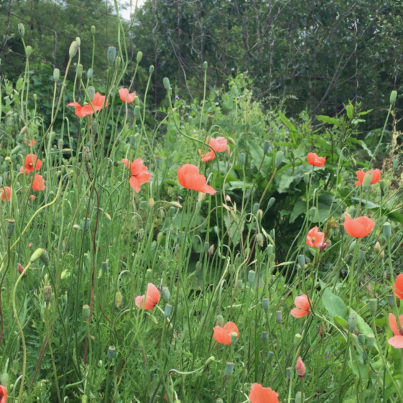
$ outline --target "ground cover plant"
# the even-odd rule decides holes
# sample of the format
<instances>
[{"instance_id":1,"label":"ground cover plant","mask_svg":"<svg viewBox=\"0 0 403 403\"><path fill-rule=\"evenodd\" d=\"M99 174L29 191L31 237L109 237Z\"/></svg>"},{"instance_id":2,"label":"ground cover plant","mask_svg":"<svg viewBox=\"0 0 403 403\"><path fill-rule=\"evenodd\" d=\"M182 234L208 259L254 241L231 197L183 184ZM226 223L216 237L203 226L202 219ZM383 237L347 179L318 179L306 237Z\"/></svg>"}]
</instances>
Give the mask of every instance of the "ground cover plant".
<instances>
[{"instance_id":1,"label":"ground cover plant","mask_svg":"<svg viewBox=\"0 0 403 403\"><path fill-rule=\"evenodd\" d=\"M207 91L207 62L203 66L204 98L187 103L165 77L166 100L159 111L148 110L147 95L154 68L150 65L147 86L136 89L136 77L143 53L138 52L134 69L129 69L124 45L108 48L106 80L95 80L96 65L82 66L79 37L71 43L65 72L54 69L51 116L40 116L37 96L30 90L30 46L24 42L24 26L19 27L27 62L24 75L14 83L5 80L1 83L0 136L0 326L0 402L100 401L109 402L265 402L290 401L397 402L403 400L403 275L401 267L402 217L399 193L399 134L394 124L388 132L389 118L393 118L397 93L392 91L385 125L373 147L368 147L358 127L370 112L347 100L344 114L336 118L322 115L315 118L324 125L314 127L312 118L303 111L297 120L288 118L283 104L266 112L252 96L246 74L229 81L229 90Z\"/></svg>"}]
</instances>

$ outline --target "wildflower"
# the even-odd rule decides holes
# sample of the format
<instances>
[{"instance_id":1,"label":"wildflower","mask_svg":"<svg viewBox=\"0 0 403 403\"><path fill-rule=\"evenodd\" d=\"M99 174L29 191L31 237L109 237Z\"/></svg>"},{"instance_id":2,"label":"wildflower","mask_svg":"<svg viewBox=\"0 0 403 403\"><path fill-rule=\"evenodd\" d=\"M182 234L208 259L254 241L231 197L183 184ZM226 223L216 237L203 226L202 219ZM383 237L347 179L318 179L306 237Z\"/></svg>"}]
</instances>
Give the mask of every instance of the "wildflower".
<instances>
[{"instance_id":1,"label":"wildflower","mask_svg":"<svg viewBox=\"0 0 403 403\"><path fill-rule=\"evenodd\" d=\"M278 397L278 393L274 391L269 387L263 387L261 384L257 383L252 383L249 395L249 399L251 403L277 403L279 402Z\"/></svg>"},{"instance_id":2,"label":"wildflower","mask_svg":"<svg viewBox=\"0 0 403 403\"><path fill-rule=\"evenodd\" d=\"M397 277L394 286L394 292L396 296L400 299L403 299L403 273L400 273Z\"/></svg>"},{"instance_id":3,"label":"wildflower","mask_svg":"<svg viewBox=\"0 0 403 403\"><path fill-rule=\"evenodd\" d=\"M20 170L21 173L25 173L27 175L34 171L39 171L42 166L42 162L40 159L39 160L35 154L28 154L25 158L25 160L24 167L21 167Z\"/></svg>"},{"instance_id":4,"label":"wildflower","mask_svg":"<svg viewBox=\"0 0 403 403\"><path fill-rule=\"evenodd\" d=\"M367 171L367 175L369 172L372 176L372 179L370 183L371 184L375 184L380 180L381 176L381 171L378 169L373 169L375 170L371 170ZM363 183L364 178L366 174L364 171L360 170L359 169L356 173L358 179L356 183L354 184L357 186L361 186Z\"/></svg>"},{"instance_id":5,"label":"wildflower","mask_svg":"<svg viewBox=\"0 0 403 403\"><path fill-rule=\"evenodd\" d=\"M298 357L296 365L296 370L297 374L300 379L304 378L306 372L306 368L304 362L303 362L301 357Z\"/></svg>"},{"instance_id":6,"label":"wildflower","mask_svg":"<svg viewBox=\"0 0 403 403\"><path fill-rule=\"evenodd\" d=\"M216 326L212 329L214 330L214 334L213 336L215 340L219 343L227 345L231 345L231 337L233 333L236 333L237 337L236 337L238 340L239 336L239 332L237 327L235 323L233 322L227 322L223 327L219 326Z\"/></svg>"},{"instance_id":7,"label":"wildflower","mask_svg":"<svg viewBox=\"0 0 403 403\"><path fill-rule=\"evenodd\" d=\"M296 318L300 318L305 316L309 314L311 307L310 301L309 301L308 297L304 294L301 295L296 297L294 301L296 308L293 308L290 312L292 316Z\"/></svg>"},{"instance_id":8,"label":"wildflower","mask_svg":"<svg viewBox=\"0 0 403 403\"><path fill-rule=\"evenodd\" d=\"M400 315L399 320L400 324L400 328L398 327L395 315L391 313L389 313L389 321L390 327L395 336L392 337L388 339L388 342L392 347L397 348L403 348L403 315Z\"/></svg>"},{"instance_id":9,"label":"wildflower","mask_svg":"<svg viewBox=\"0 0 403 403\"><path fill-rule=\"evenodd\" d=\"M178 167L177 171L177 175L179 183L185 188L195 190L204 193L215 194L216 190L210 186L206 184L206 179L204 175L199 174L199 170L196 165L190 164L185 164L181 167Z\"/></svg>"},{"instance_id":10,"label":"wildflower","mask_svg":"<svg viewBox=\"0 0 403 403\"><path fill-rule=\"evenodd\" d=\"M119 94L121 101L127 103L131 103L135 100L136 94L136 92L130 93L129 94L129 90L126 88L120 88L119 90Z\"/></svg>"},{"instance_id":11,"label":"wildflower","mask_svg":"<svg viewBox=\"0 0 403 403\"><path fill-rule=\"evenodd\" d=\"M35 145L36 141L36 139L32 139L29 143L27 138L24 138L24 142L26 145L27 143L29 147L33 147Z\"/></svg>"},{"instance_id":12,"label":"wildflower","mask_svg":"<svg viewBox=\"0 0 403 403\"><path fill-rule=\"evenodd\" d=\"M319 232L317 226L316 226L309 230L309 231L307 235L306 242L307 245L311 247L316 247L316 248L320 247L323 243L325 234L323 232Z\"/></svg>"},{"instance_id":13,"label":"wildflower","mask_svg":"<svg viewBox=\"0 0 403 403\"><path fill-rule=\"evenodd\" d=\"M148 169L143 163L142 159L139 158L131 162L127 159L122 160L123 164L129 169L131 173L131 177L129 181L130 185L136 193L140 192L140 186L144 183L148 183L152 175L148 173Z\"/></svg>"},{"instance_id":14,"label":"wildflower","mask_svg":"<svg viewBox=\"0 0 403 403\"><path fill-rule=\"evenodd\" d=\"M36 191L40 191L45 190L45 183L44 179L41 175L37 174L36 173L32 183L32 189Z\"/></svg>"},{"instance_id":15,"label":"wildflower","mask_svg":"<svg viewBox=\"0 0 403 403\"><path fill-rule=\"evenodd\" d=\"M10 201L11 197L11 187L6 186L1 188L0 189L0 196L3 201Z\"/></svg>"},{"instance_id":16,"label":"wildflower","mask_svg":"<svg viewBox=\"0 0 403 403\"><path fill-rule=\"evenodd\" d=\"M325 165L326 157L320 157L315 153L310 152L307 156L307 162L311 165L321 167Z\"/></svg>"},{"instance_id":17,"label":"wildflower","mask_svg":"<svg viewBox=\"0 0 403 403\"><path fill-rule=\"evenodd\" d=\"M86 116L91 115L95 112L100 110L104 108L108 105L108 101L105 102L105 96L103 96L98 92L96 92L91 102L82 106L77 102L73 102L66 105L75 108L75 115L81 118Z\"/></svg>"},{"instance_id":18,"label":"wildflower","mask_svg":"<svg viewBox=\"0 0 403 403\"><path fill-rule=\"evenodd\" d=\"M347 233L351 236L358 238L365 237L370 234L373 229L375 225L373 220L365 216L361 216L353 219L347 214L345 217L344 228Z\"/></svg>"},{"instance_id":19,"label":"wildflower","mask_svg":"<svg viewBox=\"0 0 403 403\"><path fill-rule=\"evenodd\" d=\"M136 296L135 301L136 306L142 309L148 310L152 310L159 301L160 299L160 293L156 286L152 283L148 283L146 295Z\"/></svg>"},{"instance_id":20,"label":"wildflower","mask_svg":"<svg viewBox=\"0 0 403 403\"><path fill-rule=\"evenodd\" d=\"M32 202L33 201L36 199L36 196L32 194L29 196L29 198Z\"/></svg>"},{"instance_id":21,"label":"wildflower","mask_svg":"<svg viewBox=\"0 0 403 403\"><path fill-rule=\"evenodd\" d=\"M211 138L207 137L206 142L208 141L208 143L212 149L216 152L225 152L227 149L227 139L224 137Z\"/></svg>"},{"instance_id":22,"label":"wildflower","mask_svg":"<svg viewBox=\"0 0 403 403\"><path fill-rule=\"evenodd\" d=\"M207 162L212 160L215 159L215 154L213 150L211 150L206 154L202 154L200 148L198 151L201 156L202 162Z\"/></svg>"},{"instance_id":23,"label":"wildflower","mask_svg":"<svg viewBox=\"0 0 403 403\"><path fill-rule=\"evenodd\" d=\"M6 403L8 398L7 392L7 388L4 386L0 385L0 403Z\"/></svg>"}]
</instances>

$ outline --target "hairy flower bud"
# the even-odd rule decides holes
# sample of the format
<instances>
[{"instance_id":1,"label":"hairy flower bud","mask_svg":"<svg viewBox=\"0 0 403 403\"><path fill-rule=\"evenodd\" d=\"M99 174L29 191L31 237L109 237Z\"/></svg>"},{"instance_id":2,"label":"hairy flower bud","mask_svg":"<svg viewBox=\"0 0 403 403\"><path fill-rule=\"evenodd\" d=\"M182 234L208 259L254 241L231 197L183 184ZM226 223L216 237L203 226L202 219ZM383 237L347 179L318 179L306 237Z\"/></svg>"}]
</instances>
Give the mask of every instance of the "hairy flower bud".
<instances>
[{"instance_id":1,"label":"hairy flower bud","mask_svg":"<svg viewBox=\"0 0 403 403\"><path fill-rule=\"evenodd\" d=\"M53 71L53 78L54 82L58 82L60 78L60 70L57 68L56 67Z\"/></svg>"},{"instance_id":2,"label":"hairy flower bud","mask_svg":"<svg viewBox=\"0 0 403 403\"><path fill-rule=\"evenodd\" d=\"M300 379L304 378L306 372L306 368L304 362L303 362L301 357L298 357L296 365L296 370L297 374Z\"/></svg>"},{"instance_id":3,"label":"hairy flower bud","mask_svg":"<svg viewBox=\"0 0 403 403\"><path fill-rule=\"evenodd\" d=\"M73 59L77 53L79 46L76 41L73 41L70 46L69 51L69 55L70 59Z\"/></svg>"},{"instance_id":4,"label":"hairy flower bud","mask_svg":"<svg viewBox=\"0 0 403 403\"><path fill-rule=\"evenodd\" d=\"M18 30L19 34L21 37L22 38L24 37L25 33L25 28L23 24L21 23L19 23L18 26Z\"/></svg>"},{"instance_id":5,"label":"hairy flower bud","mask_svg":"<svg viewBox=\"0 0 403 403\"><path fill-rule=\"evenodd\" d=\"M397 97L397 92L398 91L394 90L392 92L391 90L390 99L390 104L393 105L395 104Z\"/></svg>"},{"instance_id":6,"label":"hairy flower bud","mask_svg":"<svg viewBox=\"0 0 403 403\"><path fill-rule=\"evenodd\" d=\"M165 90L169 91L171 88L169 78L165 77L163 79L163 83Z\"/></svg>"},{"instance_id":7,"label":"hairy flower bud","mask_svg":"<svg viewBox=\"0 0 403 403\"><path fill-rule=\"evenodd\" d=\"M141 62L143 55L144 54L140 51L137 52L136 60L138 64Z\"/></svg>"}]
</instances>

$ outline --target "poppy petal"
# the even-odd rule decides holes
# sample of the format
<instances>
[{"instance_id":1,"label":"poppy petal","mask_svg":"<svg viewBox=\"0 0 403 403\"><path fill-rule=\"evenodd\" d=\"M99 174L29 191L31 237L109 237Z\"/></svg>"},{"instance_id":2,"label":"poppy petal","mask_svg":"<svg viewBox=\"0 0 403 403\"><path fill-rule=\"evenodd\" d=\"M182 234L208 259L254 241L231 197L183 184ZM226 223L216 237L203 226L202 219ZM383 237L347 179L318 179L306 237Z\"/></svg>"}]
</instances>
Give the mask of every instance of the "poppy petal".
<instances>
[{"instance_id":1,"label":"poppy petal","mask_svg":"<svg viewBox=\"0 0 403 403\"><path fill-rule=\"evenodd\" d=\"M397 277L395 281L394 288L395 295L400 299L403 299L403 273L400 273Z\"/></svg>"},{"instance_id":2,"label":"poppy petal","mask_svg":"<svg viewBox=\"0 0 403 403\"><path fill-rule=\"evenodd\" d=\"M296 297L295 298L294 302L297 308L302 309L308 311L310 310L310 303L308 297L304 294L301 295Z\"/></svg>"},{"instance_id":3,"label":"poppy petal","mask_svg":"<svg viewBox=\"0 0 403 403\"><path fill-rule=\"evenodd\" d=\"M300 318L308 315L309 313L310 312L299 308L293 308L290 312L291 315L296 318Z\"/></svg>"},{"instance_id":4,"label":"poppy petal","mask_svg":"<svg viewBox=\"0 0 403 403\"><path fill-rule=\"evenodd\" d=\"M403 335L397 335L388 339L388 342L392 347L397 348L403 348Z\"/></svg>"},{"instance_id":5,"label":"poppy petal","mask_svg":"<svg viewBox=\"0 0 403 403\"><path fill-rule=\"evenodd\" d=\"M251 403L277 403L279 402L278 397L278 393L272 390L272 389L268 387L264 387L258 383L252 383L249 395L249 399Z\"/></svg>"}]
</instances>

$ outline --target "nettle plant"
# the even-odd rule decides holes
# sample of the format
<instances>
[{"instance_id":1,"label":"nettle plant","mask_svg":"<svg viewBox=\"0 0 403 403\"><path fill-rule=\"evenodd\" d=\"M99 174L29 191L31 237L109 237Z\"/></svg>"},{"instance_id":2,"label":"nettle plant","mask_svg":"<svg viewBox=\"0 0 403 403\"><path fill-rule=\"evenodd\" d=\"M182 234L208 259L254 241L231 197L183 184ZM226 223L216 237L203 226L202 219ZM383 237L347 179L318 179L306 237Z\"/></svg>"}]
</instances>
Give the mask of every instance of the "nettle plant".
<instances>
[{"instance_id":1,"label":"nettle plant","mask_svg":"<svg viewBox=\"0 0 403 403\"><path fill-rule=\"evenodd\" d=\"M129 69L122 26L121 47L108 49L106 82L94 81L95 66L81 66L79 37L72 42L65 71L54 70L52 101L48 117L39 115L35 97L31 103L29 57L32 51L23 41L27 59L25 74L15 88L8 82L0 83L5 95L0 112L1 149L0 217L2 236L0 240L0 341L0 401L111 401L122 402L191 401L266 402L291 401L398 401L402 399L402 320L400 304L403 294L402 275L395 270L401 240L398 192L390 186L390 174L373 167L371 153L356 137L354 120L362 116L350 103L346 107L347 118L318 118L331 126L314 129L306 112L295 119L288 118L283 107L267 111L254 99L244 75L231 80L228 91L207 91L208 64L204 63L204 92L202 98L190 104L174 95L169 78L162 80L168 96L157 121L147 107L147 98L154 69L151 65L145 89L134 88L143 53L138 52L135 65ZM357 152L354 145L370 154L368 163L352 164L351 159Z\"/></svg>"}]
</instances>

